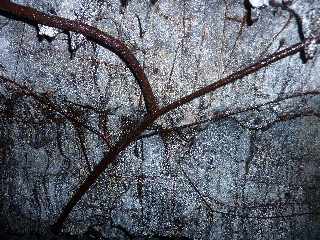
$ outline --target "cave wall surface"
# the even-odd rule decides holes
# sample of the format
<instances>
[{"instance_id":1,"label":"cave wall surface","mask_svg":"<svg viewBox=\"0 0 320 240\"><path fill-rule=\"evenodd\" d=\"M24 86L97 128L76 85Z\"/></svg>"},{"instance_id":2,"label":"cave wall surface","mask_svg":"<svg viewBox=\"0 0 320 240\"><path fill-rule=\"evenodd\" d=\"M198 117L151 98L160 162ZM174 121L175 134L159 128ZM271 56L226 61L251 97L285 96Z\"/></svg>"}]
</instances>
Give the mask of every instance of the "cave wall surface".
<instances>
[{"instance_id":1,"label":"cave wall surface","mask_svg":"<svg viewBox=\"0 0 320 240\"><path fill-rule=\"evenodd\" d=\"M75 207L63 228L64 234L81 235L88 239L160 239L165 237L195 239L319 239L320 233L320 58L316 45L306 50L311 56L305 64L299 54L286 58L236 82L198 99L164 116L138 140L128 147ZM245 10L242 1L220 0L135 0L127 1L105 0L21 0L13 2L32 7L44 12L88 23L123 41L135 55L143 67L160 104L164 105L213 82L280 49L301 41L303 37L319 34L320 24L320 0L295 0L286 8L268 6L252 9L253 25L248 27L244 21ZM109 148L97 135L70 122L53 109L43 106L30 96L19 94L19 87L0 83L0 223L3 236L14 239L32 239L47 234L48 226L53 223L73 192L85 178L90 170L104 155ZM85 124L108 135L112 145L129 125L140 119L145 110L139 88L133 76L117 56L80 35L42 26L35 27L0 14L0 74L6 76L51 101L61 109L72 109ZM177 127L175 131L162 132L158 130ZM222 117L217 117L217 113L228 113Z\"/></svg>"}]
</instances>

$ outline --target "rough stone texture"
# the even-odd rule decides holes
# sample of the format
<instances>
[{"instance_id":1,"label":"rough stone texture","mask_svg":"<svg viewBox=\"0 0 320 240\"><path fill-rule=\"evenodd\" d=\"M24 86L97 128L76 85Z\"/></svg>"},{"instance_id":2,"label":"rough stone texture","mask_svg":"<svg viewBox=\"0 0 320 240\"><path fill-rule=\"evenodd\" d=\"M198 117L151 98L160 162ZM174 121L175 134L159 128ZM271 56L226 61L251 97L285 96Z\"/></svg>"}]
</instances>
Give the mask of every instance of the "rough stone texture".
<instances>
[{"instance_id":1,"label":"rough stone texture","mask_svg":"<svg viewBox=\"0 0 320 240\"><path fill-rule=\"evenodd\" d=\"M320 169L319 96L315 94L282 99L295 94L320 90L320 60L316 44L307 50L312 58L304 65L298 54L274 64L237 82L182 107L160 119L154 129L145 132L142 138L128 148L74 209L64 228L64 233L77 234L87 232L87 239L90 231L100 232L103 239L135 239L169 237L186 237L192 239L317 239L320 235ZM244 11L242 1L216 0L175 0L144 1L132 0L123 6L116 0L89 0L40 1L23 0L15 2L31 6L45 12L89 23L124 41L142 64L161 105L168 103L260 59L264 56L301 40L296 19L283 9L270 6L252 10L256 21L251 27L241 24ZM3 232L32 239L34 233L46 234L46 227L54 221L72 192L87 175L90 167L99 161L108 147L95 135L86 130L78 129L66 120L48 121L48 115L59 115L41 106L30 97L20 96L14 87L1 83L0 88L0 187L1 224ZM40 31L26 24L8 19L0 15L0 69L1 73L47 97L60 107L66 108L74 103L92 106L108 114L97 113L78 106L79 118L94 129L102 129L103 118L107 118L105 130L116 140L127 124L142 117L143 106L139 89L132 75L115 55L72 32L71 38L57 30L39 26ZM319 33L319 1L297 0L290 7L302 21L305 37ZM216 112L231 112L260 104L264 106L219 119L214 118ZM153 134L155 129L192 124L196 124L168 134Z\"/></svg>"}]
</instances>

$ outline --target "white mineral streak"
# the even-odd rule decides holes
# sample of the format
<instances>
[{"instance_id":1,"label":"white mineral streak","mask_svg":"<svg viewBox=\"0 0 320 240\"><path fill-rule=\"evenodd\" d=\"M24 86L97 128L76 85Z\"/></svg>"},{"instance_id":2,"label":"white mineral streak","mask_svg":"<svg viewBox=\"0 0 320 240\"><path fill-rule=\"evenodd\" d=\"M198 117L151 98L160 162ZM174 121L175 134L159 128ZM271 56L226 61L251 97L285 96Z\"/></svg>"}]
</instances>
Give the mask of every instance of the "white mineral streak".
<instances>
[{"instance_id":1,"label":"white mineral streak","mask_svg":"<svg viewBox=\"0 0 320 240\"><path fill-rule=\"evenodd\" d=\"M269 0L250 0L251 5L256 8L261 7L267 5L269 5Z\"/></svg>"},{"instance_id":2,"label":"white mineral streak","mask_svg":"<svg viewBox=\"0 0 320 240\"><path fill-rule=\"evenodd\" d=\"M39 35L43 36L47 36L51 38L57 37L55 36L57 35L59 31L55 28L50 27L42 25L39 25Z\"/></svg>"}]
</instances>

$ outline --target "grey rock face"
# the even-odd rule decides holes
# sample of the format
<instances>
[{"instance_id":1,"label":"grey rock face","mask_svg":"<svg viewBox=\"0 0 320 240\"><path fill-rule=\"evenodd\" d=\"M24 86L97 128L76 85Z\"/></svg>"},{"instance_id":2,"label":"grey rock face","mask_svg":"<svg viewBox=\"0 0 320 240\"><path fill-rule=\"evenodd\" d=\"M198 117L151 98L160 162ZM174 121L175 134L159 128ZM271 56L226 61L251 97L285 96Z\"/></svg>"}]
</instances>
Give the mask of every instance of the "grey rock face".
<instances>
[{"instance_id":1,"label":"grey rock face","mask_svg":"<svg viewBox=\"0 0 320 240\"><path fill-rule=\"evenodd\" d=\"M94 239L217 239L315 239L320 236L320 158L320 79L320 62L318 46L314 42L306 50L308 61L304 64L299 54L282 60L239 81L195 100L162 117L135 142L129 146L98 180L71 213L62 231L71 238ZM8 77L20 85L0 82L0 224L5 235L18 238L36 233L46 237L48 226L54 222L73 192L109 149L101 136L111 145L145 114L140 90L133 76L117 56L80 35L41 26L35 27L8 18L2 14L0 18L0 75ZM159 104L163 106L270 54L319 33L320 1L293 1L285 7L270 4L264 7L253 9L253 26L246 26L244 18L245 10L242 1L214 0L181 0L137 1L98 0L32 1L16 1L44 12L88 23L125 42L140 62L153 88ZM37 94L46 104L23 92L25 88ZM74 123L74 119L81 123L81 127Z\"/></svg>"}]
</instances>

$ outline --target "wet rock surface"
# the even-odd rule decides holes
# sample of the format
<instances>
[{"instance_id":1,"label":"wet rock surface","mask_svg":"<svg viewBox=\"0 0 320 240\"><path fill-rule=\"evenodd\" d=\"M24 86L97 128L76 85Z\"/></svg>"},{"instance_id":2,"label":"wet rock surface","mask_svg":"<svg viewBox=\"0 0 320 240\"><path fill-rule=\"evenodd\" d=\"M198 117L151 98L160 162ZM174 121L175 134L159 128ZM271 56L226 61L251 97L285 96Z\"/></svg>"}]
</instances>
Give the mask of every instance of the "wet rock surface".
<instances>
[{"instance_id":1,"label":"wet rock surface","mask_svg":"<svg viewBox=\"0 0 320 240\"><path fill-rule=\"evenodd\" d=\"M318 47L315 43L307 49L308 57L306 63L298 54L280 61L241 80L198 99L162 117L135 142L128 147L89 191L71 213L58 239L285 239L317 239L320 235L320 131L320 61ZM0 15L0 72L36 93L50 105L42 104L16 86L0 83L0 239L50 239L49 226L54 222L71 195L109 148L92 129L99 131L112 144L145 113L140 90L133 76L117 56L78 34L69 34L42 26L34 27ZM15 2L33 7L44 12L88 23L123 41L139 60L150 81L160 105L164 105L213 82L271 53L319 33L319 1L294 1L286 8L270 4L266 6L252 9L253 26L247 26L244 19L245 11L242 1L203 0L191 1L181 0L137 1L96 0L34 1L21 0ZM81 123L81 127L71 122L71 117Z\"/></svg>"}]
</instances>

